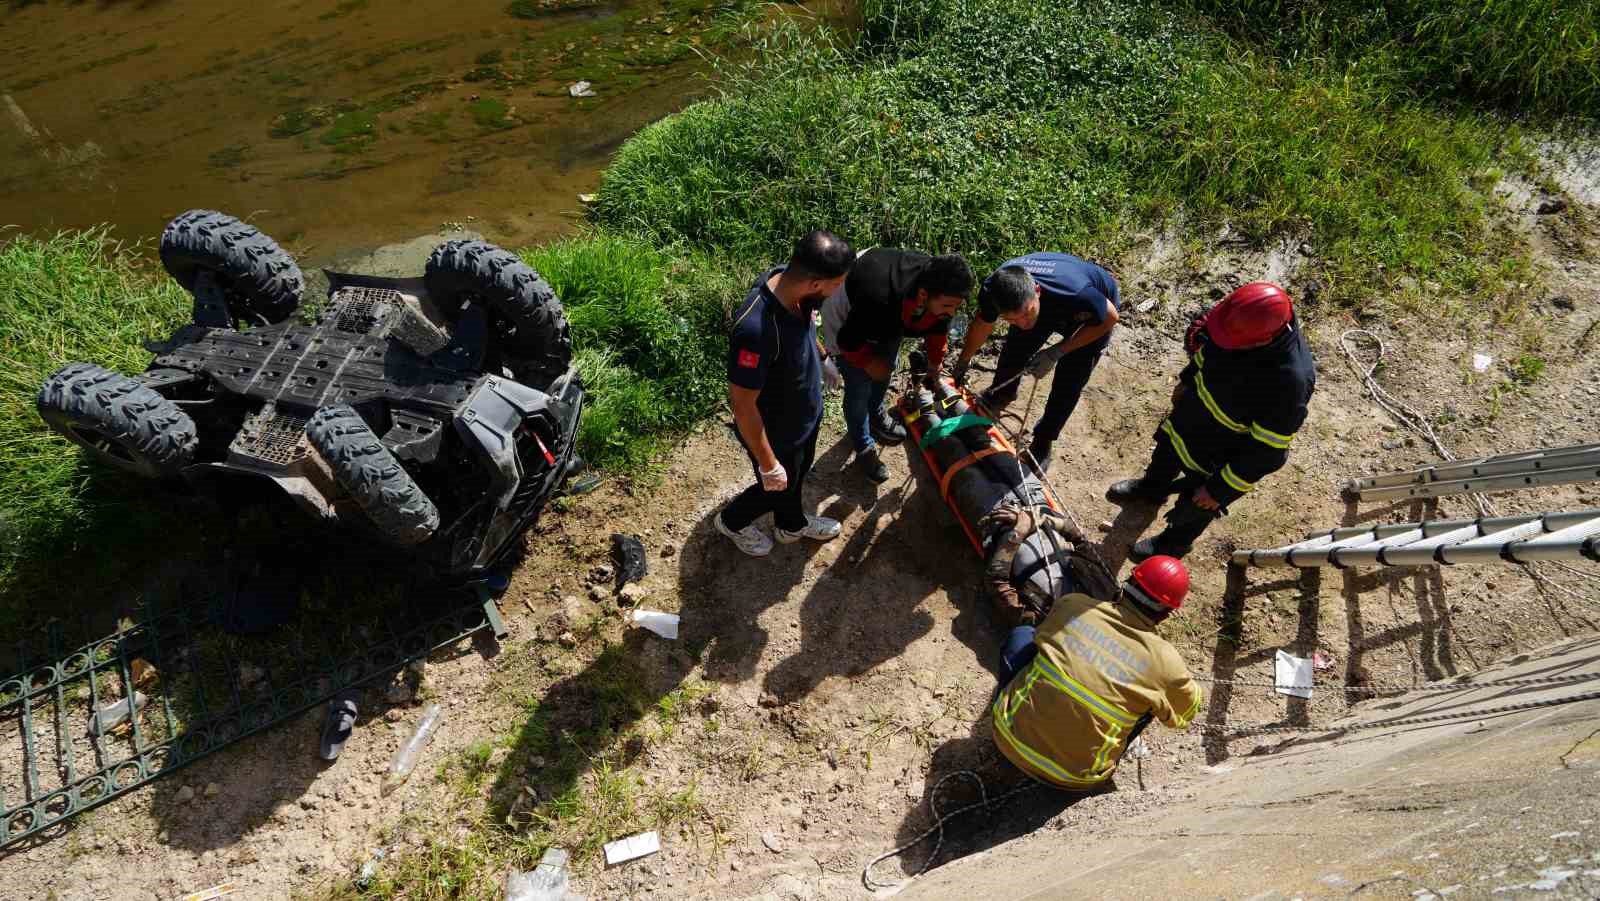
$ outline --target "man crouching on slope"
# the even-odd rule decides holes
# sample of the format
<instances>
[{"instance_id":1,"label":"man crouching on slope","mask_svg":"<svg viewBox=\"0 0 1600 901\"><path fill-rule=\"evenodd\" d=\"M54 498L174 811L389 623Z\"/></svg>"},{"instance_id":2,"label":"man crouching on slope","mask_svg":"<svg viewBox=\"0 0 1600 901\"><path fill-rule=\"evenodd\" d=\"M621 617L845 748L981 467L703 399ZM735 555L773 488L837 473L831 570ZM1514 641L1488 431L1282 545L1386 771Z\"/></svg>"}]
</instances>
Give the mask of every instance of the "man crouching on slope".
<instances>
[{"instance_id":1,"label":"man crouching on slope","mask_svg":"<svg viewBox=\"0 0 1600 901\"><path fill-rule=\"evenodd\" d=\"M1114 599L1101 602L1083 593L1071 593L1057 600L1041 625L1013 628L1002 652L1002 688L993 705L994 741L1004 756L1031 778L1062 789L1095 789L1109 780L1129 743L1153 717L1178 731L1186 728L1198 712L1203 698L1177 650L1155 632L1156 626L1181 605L1189 584L1188 571L1178 559L1157 555L1137 565Z\"/></svg>"}]
</instances>

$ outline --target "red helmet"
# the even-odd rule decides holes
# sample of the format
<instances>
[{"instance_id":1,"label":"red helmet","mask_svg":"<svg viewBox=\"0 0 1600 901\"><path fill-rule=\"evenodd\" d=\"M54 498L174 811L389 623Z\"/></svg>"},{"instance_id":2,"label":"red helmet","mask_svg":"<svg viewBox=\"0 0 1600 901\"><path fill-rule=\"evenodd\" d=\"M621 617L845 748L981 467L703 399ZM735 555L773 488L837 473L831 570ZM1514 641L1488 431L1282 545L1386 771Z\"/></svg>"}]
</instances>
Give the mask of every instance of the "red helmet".
<instances>
[{"instance_id":1,"label":"red helmet","mask_svg":"<svg viewBox=\"0 0 1600 901\"><path fill-rule=\"evenodd\" d=\"M1151 606L1175 610L1180 608L1189 588L1190 578L1186 568L1180 560L1171 556L1157 555L1146 559L1134 568L1128 581L1130 590Z\"/></svg>"},{"instance_id":2,"label":"red helmet","mask_svg":"<svg viewBox=\"0 0 1600 901\"><path fill-rule=\"evenodd\" d=\"M1290 322L1293 312L1292 301L1283 288L1271 282L1251 282L1231 292L1206 315L1206 331L1217 346L1225 350L1242 350L1260 346L1269 342Z\"/></svg>"}]
</instances>

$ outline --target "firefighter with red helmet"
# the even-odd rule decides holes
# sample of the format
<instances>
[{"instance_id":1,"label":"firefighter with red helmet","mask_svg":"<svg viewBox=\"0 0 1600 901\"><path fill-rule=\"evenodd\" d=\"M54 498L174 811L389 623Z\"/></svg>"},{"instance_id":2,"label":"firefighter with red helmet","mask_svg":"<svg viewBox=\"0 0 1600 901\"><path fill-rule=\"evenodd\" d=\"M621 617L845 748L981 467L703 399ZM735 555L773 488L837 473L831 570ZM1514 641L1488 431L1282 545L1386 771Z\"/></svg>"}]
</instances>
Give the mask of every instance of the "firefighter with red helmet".
<instances>
[{"instance_id":1,"label":"firefighter with red helmet","mask_svg":"<svg viewBox=\"0 0 1600 901\"><path fill-rule=\"evenodd\" d=\"M1186 349L1191 356L1173 392L1171 411L1158 427L1152 458L1141 478L1118 481L1107 490L1107 499L1115 503L1162 503L1174 493L1181 497L1166 517L1166 528L1152 539L1142 539L1134 543L1130 555L1135 561L1159 555L1182 558L1213 520L1286 462L1291 441L1304 422L1315 385L1315 368L1310 348L1297 322L1290 297L1279 285L1256 281L1235 290L1193 323L1186 337Z\"/></svg>"},{"instance_id":2,"label":"firefighter with red helmet","mask_svg":"<svg viewBox=\"0 0 1600 901\"><path fill-rule=\"evenodd\" d=\"M1102 601L1082 593L1071 593L1057 600L1039 627L1024 625L1012 630L1002 654L1002 687L993 704L993 738L1003 755L1030 777L1062 789L1091 789L1108 781L1128 744L1152 718L1180 731L1198 715L1203 697L1175 647L1155 633L1158 624L1181 606L1189 586L1189 575L1181 560L1157 555L1138 565L1111 600Z\"/></svg>"}]
</instances>

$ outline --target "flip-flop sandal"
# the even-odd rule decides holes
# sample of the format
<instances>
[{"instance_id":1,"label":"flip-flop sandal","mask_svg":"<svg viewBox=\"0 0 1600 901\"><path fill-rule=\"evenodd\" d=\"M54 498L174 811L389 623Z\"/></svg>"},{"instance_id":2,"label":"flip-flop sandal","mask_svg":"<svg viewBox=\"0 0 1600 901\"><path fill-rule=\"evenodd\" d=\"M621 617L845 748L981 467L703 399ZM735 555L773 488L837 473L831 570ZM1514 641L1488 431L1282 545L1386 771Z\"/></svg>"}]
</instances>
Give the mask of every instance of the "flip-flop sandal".
<instances>
[{"instance_id":1,"label":"flip-flop sandal","mask_svg":"<svg viewBox=\"0 0 1600 901\"><path fill-rule=\"evenodd\" d=\"M328 705L320 741L320 757L327 762L336 760L352 733L358 714L357 695L353 693L346 693L331 700Z\"/></svg>"}]
</instances>

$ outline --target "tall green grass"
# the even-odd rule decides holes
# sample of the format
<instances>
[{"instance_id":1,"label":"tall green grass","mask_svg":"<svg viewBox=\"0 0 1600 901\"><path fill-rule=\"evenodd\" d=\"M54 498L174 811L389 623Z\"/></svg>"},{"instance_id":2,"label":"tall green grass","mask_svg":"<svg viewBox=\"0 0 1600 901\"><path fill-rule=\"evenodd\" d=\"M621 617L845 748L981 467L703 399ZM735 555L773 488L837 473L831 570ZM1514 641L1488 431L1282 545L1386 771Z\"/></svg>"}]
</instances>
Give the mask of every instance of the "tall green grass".
<instances>
[{"instance_id":1,"label":"tall green grass","mask_svg":"<svg viewBox=\"0 0 1600 901\"><path fill-rule=\"evenodd\" d=\"M636 470L650 462L665 441L696 424L721 404L725 391L726 315L754 278L754 269L716 261L702 253L674 253L625 235L603 232L561 240L525 251L523 257L551 282L566 308L576 350L575 364L583 375L589 397L580 429L580 451L593 463L605 467Z\"/></svg>"},{"instance_id":2,"label":"tall green grass","mask_svg":"<svg viewBox=\"0 0 1600 901\"><path fill-rule=\"evenodd\" d=\"M19 235L0 245L0 615L26 600L13 595L36 588L39 581L70 572L80 576L129 565L113 548L162 522L161 513L126 490L125 481L81 460L75 447L46 428L33 406L38 388L48 375L68 362L86 360L126 372L143 371L150 356L141 346L144 339L163 336L188 315L188 296L134 250L112 242L102 229L40 237Z\"/></svg>"},{"instance_id":3,"label":"tall green grass","mask_svg":"<svg viewBox=\"0 0 1600 901\"><path fill-rule=\"evenodd\" d=\"M1396 81L1418 95L1451 98L1461 93L1516 109L1591 117L1600 116L1600 3L1588 0L1229 0L1180 0L1181 4L1210 16L1234 31L1273 46L1280 55L1297 60L1328 60L1339 62L1380 59L1397 74Z\"/></svg>"},{"instance_id":4,"label":"tall green grass","mask_svg":"<svg viewBox=\"0 0 1600 901\"><path fill-rule=\"evenodd\" d=\"M865 0L860 38L789 29L769 36L756 64L729 72L721 96L647 128L622 148L604 179L596 214L607 225L644 231L660 242L684 241L752 257L777 255L790 236L821 224L859 243L962 250L984 265L1032 248L1065 248L1110 255L1133 233L1177 214L1190 223L1228 224L1260 241L1283 235L1310 238L1327 258L1337 298L1364 293L1380 268L1466 283L1488 262L1481 240L1485 196L1472 181L1520 160L1516 131L1482 113L1436 108L1396 88L1392 69L1290 67L1214 30L1198 29L1167 7L1124 0Z\"/></svg>"}]
</instances>

